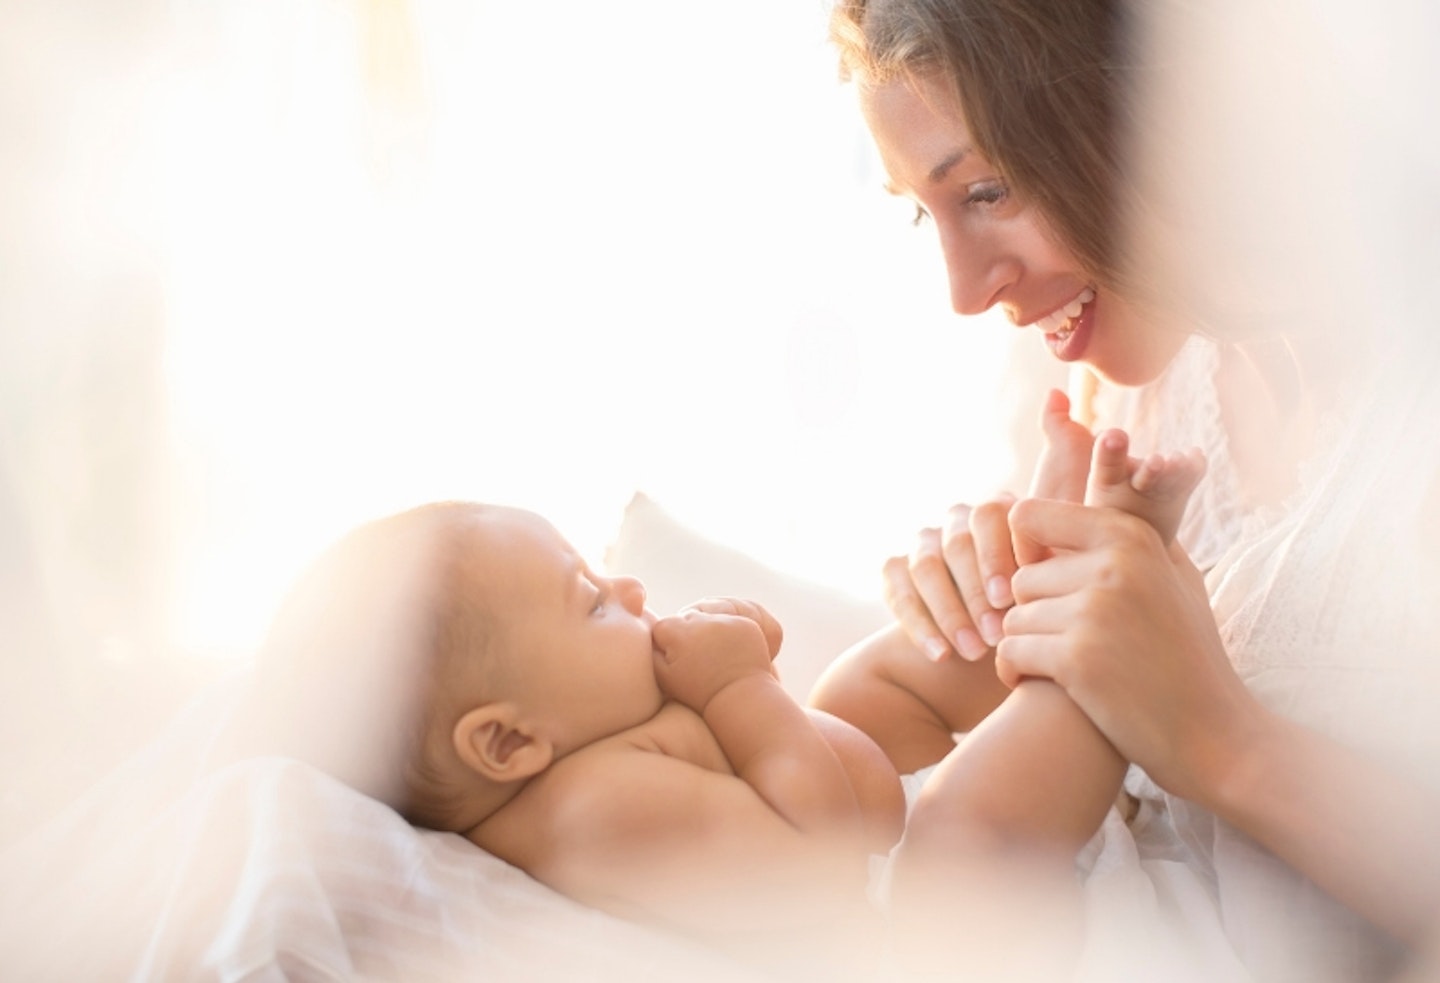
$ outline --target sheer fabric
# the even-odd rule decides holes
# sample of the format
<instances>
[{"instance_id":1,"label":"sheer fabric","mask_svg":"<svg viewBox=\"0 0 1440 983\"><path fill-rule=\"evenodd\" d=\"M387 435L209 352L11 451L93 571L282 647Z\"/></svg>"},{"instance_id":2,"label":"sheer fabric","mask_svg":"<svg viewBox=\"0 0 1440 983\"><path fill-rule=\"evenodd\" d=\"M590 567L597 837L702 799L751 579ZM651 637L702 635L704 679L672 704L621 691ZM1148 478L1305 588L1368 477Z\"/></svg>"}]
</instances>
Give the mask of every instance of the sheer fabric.
<instances>
[{"instance_id":1,"label":"sheer fabric","mask_svg":"<svg viewBox=\"0 0 1440 983\"><path fill-rule=\"evenodd\" d=\"M1429 435L1440 416L1440 394L1434 385L1440 345L1426 341L1401 347L1353 379L1345 405L1332 407L1298 488L1283 506L1239 515L1238 536L1211 570L1207 580L1222 639L1239 674L1262 702L1283 715L1374 757L1401 775L1440 788L1440 729L1433 718L1440 682L1433 655L1440 619L1440 564L1433 513L1440 470L1440 447ZM1101 975L1150 952L1210 979L1325 981L1387 978L1401 967L1399 947L1241 832L1187 802L1163 794L1136 768L1127 786L1144 800L1139 817L1129 827L1113 815L1099 837L1087 894L1096 925L1088 968ZM1148 927L1151 949L1123 946L1139 924Z\"/></svg>"}]
</instances>

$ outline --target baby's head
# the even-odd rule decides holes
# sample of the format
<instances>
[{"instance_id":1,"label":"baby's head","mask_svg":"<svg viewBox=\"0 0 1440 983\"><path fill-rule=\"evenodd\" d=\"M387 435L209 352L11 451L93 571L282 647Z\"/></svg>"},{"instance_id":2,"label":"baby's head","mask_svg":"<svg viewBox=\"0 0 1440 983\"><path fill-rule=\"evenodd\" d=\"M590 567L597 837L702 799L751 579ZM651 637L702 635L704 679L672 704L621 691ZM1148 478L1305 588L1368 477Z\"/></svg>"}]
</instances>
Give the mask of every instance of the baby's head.
<instances>
[{"instance_id":1,"label":"baby's head","mask_svg":"<svg viewBox=\"0 0 1440 983\"><path fill-rule=\"evenodd\" d=\"M548 522L524 510L462 502L429 504L365 524L329 548L297 583L279 612L260 658L260 691L279 750L311 761L359 789L388 803L417 825L463 832L490 814L553 761L584 745L641 723L663 703L653 672L652 616L644 608L645 592L637 580L596 576Z\"/></svg>"}]
</instances>

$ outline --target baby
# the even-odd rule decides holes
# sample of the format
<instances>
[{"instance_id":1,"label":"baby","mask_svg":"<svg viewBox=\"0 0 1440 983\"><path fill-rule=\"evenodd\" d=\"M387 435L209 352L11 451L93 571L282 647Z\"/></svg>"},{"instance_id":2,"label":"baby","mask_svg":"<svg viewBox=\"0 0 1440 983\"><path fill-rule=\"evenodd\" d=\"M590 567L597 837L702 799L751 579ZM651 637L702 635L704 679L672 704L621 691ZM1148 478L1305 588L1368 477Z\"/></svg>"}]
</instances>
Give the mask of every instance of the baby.
<instances>
[{"instance_id":1,"label":"baby","mask_svg":"<svg viewBox=\"0 0 1440 983\"><path fill-rule=\"evenodd\" d=\"M906 808L897 769L937 762L955 747L951 734L990 718L1035 719L1018 690L1007 701L990 663L952 663L971 706L957 714L949 690L933 689L913 672L937 666L895 641L858 647L823 680L813 708L802 707L780 687L773 663L781 644L781 628L759 604L727 597L702 600L667 618L647 611L644 587L634 578L600 576L541 516L504 506L449 502L426 505L360 526L322 555L284 602L262 649L257 677L272 749L300 757L388 804L417 826L456 833L577 901L625 918L671 929L761 962L858 964L877 954L867 884L871 856L887 853L901 836ZM1092 499L1175 520L1198 470L1191 458L1140 466L1102 441L1091 481ZM1088 469L1089 433L1052 405L1042 493L1078 495ZM992 791L963 775L932 787L994 819L993 834L1048 846L1050 818L987 813ZM973 758L1022 774L1032 766L1027 733L983 747ZM947 738L919 757L914 752L936 728ZM897 691L911 701L903 716L887 712Z\"/></svg>"},{"instance_id":2,"label":"baby","mask_svg":"<svg viewBox=\"0 0 1440 983\"><path fill-rule=\"evenodd\" d=\"M640 581L595 573L548 522L529 511L453 501L428 505L363 525L340 540L304 576L283 605L261 653L260 686L280 750L311 762L385 802L418 826L456 833L573 899L619 916L672 929L767 962L773 943L827 933L827 945L876 938L876 933L844 929L873 915L865 893L870 855L886 853L900 836L905 806L897 773L876 745L853 726L796 702L780 685L773 663L781 644L781 628L761 606L738 599L708 598L666 618L650 613Z\"/></svg>"},{"instance_id":3,"label":"baby","mask_svg":"<svg viewBox=\"0 0 1440 983\"><path fill-rule=\"evenodd\" d=\"M1045 679L1022 680L1012 692L996 678L993 655L980 660L930 659L894 624L856 645L828 668L813 688L809 703L850 721L872 737L903 776L912 801L905 836L893 858L887 893L897 955L921 972L954 972L956 925L964 925L983 945L967 949L971 969L982 979L1018 974L1041 979L1068 972L1079 949L1082 929L1075 861L1114 805L1131 808L1121 789L1127 764L1060 687ZM1058 391L1051 394L1042 413L1043 450L1032 495L1122 510L1146 520L1165 544L1174 539L1186 502L1206 468L1200 451L1137 460L1128 456L1128 439L1122 431L1107 431L1096 438L1069 417L1069 401ZM1021 565L1044 558L1033 544L1015 542L1016 558Z\"/></svg>"}]
</instances>

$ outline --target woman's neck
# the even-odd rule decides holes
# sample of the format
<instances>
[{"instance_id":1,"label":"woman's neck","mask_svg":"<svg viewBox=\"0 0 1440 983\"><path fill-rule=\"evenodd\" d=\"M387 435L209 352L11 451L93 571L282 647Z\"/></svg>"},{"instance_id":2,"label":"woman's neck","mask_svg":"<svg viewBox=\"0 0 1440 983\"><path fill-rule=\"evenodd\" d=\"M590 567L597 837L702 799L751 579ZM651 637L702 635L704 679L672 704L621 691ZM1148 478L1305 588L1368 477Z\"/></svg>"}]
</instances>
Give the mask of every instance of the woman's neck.
<instances>
[{"instance_id":1,"label":"woman's neck","mask_svg":"<svg viewBox=\"0 0 1440 983\"><path fill-rule=\"evenodd\" d=\"M1274 505L1286 498L1296 487L1300 462L1307 455L1314 428L1311 397L1293 350L1278 336L1222 346L1217 383L1222 419L1228 438L1230 455L1242 493L1251 506Z\"/></svg>"},{"instance_id":2,"label":"woman's neck","mask_svg":"<svg viewBox=\"0 0 1440 983\"><path fill-rule=\"evenodd\" d=\"M1227 432L1232 460L1244 495L1254 507L1279 503L1297 487L1300 466L1315 450L1321 407L1335 404L1342 395L1348 366L1335 354L1341 349L1328 343L1322 332L1302 333L1291 336L1275 335L1222 345L1218 386L1222 417Z\"/></svg>"}]
</instances>

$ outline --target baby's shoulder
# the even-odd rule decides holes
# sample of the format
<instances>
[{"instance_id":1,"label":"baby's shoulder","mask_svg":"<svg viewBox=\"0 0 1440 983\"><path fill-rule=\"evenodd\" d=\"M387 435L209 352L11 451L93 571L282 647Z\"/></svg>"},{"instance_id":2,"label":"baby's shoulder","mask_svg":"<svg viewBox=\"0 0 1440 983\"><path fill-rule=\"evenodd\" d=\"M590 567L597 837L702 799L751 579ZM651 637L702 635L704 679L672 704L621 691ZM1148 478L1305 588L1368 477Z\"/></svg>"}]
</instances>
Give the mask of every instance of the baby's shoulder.
<instances>
[{"instance_id":1,"label":"baby's shoulder","mask_svg":"<svg viewBox=\"0 0 1440 983\"><path fill-rule=\"evenodd\" d=\"M668 702L654 717L644 723L565 755L533 778L514 797L468 834L472 842L532 873L566 862L564 858L596 848L593 841L631 824L641 804L668 801L698 778L697 769L734 775L725 754L701 717L682 705Z\"/></svg>"},{"instance_id":2,"label":"baby's shoulder","mask_svg":"<svg viewBox=\"0 0 1440 983\"><path fill-rule=\"evenodd\" d=\"M546 816L547 821L576 812L576 803L593 803L614 796L618 788L638 782L664 781L664 776L677 774L672 770L674 763L732 775L733 771L718 742L701 716L682 704L668 701L656 715L643 723L568 753L530 780L526 787L501 809L507 823L518 821L526 827ZM672 767L656 767L656 757L671 759ZM583 814L591 806L585 805L577 810Z\"/></svg>"},{"instance_id":3,"label":"baby's shoulder","mask_svg":"<svg viewBox=\"0 0 1440 983\"><path fill-rule=\"evenodd\" d=\"M683 704L671 701L666 703L656 715L642 724L580 750L577 754L623 754L635 751L660 754L685 761L708 770L732 773L728 760L712 732L701 716Z\"/></svg>"}]
</instances>

